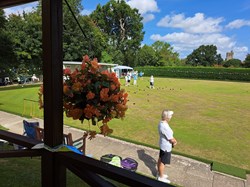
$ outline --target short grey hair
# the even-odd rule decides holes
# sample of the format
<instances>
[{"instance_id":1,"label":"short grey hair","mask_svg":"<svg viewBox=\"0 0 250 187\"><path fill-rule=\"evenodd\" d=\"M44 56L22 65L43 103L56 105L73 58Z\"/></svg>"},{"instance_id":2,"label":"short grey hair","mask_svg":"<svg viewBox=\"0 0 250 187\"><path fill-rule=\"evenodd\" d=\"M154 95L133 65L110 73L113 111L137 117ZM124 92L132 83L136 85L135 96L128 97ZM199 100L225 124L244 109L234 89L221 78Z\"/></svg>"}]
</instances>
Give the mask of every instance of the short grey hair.
<instances>
[{"instance_id":1,"label":"short grey hair","mask_svg":"<svg viewBox=\"0 0 250 187\"><path fill-rule=\"evenodd\" d=\"M162 111L162 120L171 119L173 114L174 114L174 112L170 110L166 109Z\"/></svg>"}]
</instances>

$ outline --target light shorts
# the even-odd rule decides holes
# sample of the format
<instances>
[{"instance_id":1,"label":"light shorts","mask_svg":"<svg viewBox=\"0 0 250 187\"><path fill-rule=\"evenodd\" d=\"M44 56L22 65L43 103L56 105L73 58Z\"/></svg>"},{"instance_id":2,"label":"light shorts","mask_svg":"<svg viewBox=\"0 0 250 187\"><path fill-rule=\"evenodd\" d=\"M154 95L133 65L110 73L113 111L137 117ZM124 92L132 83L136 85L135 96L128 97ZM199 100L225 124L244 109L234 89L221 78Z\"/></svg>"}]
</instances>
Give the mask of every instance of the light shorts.
<instances>
[{"instance_id":1,"label":"light shorts","mask_svg":"<svg viewBox=\"0 0 250 187\"><path fill-rule=\"evenodd\" d=\"M171 156L171 152L167 152L167 151L160 150L159 156L161 160L161 162L165 165L166 164L170 164Z\"/></svg>"}]
</instances>

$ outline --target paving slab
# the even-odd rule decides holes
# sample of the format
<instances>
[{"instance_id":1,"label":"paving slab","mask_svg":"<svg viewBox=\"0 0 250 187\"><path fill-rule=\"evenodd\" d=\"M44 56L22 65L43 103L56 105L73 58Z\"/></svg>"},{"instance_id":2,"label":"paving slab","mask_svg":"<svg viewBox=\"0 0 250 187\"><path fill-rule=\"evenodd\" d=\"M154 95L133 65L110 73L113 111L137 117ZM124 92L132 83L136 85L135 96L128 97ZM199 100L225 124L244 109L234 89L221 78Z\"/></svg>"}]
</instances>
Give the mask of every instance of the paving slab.
<instances>
[{"instance_id":1,"label":"paving slab","mask_svg":"<svg viewBox=\"0 0 250 187\"><path fill-rule=\"evenodd\" d=\"M214 172L213 187L246 187L245 185L245 181L246 180L240 179L236 177L231 176L216 172Z\"/></svg>"},{"instance_id":2,"label":"paving slab","mask_svg":"<svg viewBox=\"0 0 250 187\"><path fill-rule=\"evenodd\" d=\"M250 187L250 174L248 174L246 178L248 179L246 180L245 185L246 187Z\"/></svg>"}]
</instances>

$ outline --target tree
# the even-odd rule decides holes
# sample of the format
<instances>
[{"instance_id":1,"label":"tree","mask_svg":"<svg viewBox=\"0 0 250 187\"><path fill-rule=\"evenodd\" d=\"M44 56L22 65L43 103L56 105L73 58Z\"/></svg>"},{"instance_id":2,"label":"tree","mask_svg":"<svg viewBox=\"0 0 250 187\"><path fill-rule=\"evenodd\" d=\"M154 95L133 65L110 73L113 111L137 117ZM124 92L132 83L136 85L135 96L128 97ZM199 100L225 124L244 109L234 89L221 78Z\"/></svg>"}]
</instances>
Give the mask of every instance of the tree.
<instances>
[{"instance_id":1,"label":"tree","mask_svg":"<svg viewBox=\"0 0 250 187\"><path fill-rule=\"evenodd\" d=\"M26 74L31 74L35 73L37 74L41 74L42 68L42 33L41 16L41 12L35 10L28 13L23 12L22 15L17 15L13 14L9 16L8 22L7 26L8 34L13 40L14 52L17 57L18 63L21 69L26 69Z\"/></svg>"},{"instance_id":2,"label":"tree","mask_svg":"<svg viewBox=\"0 0 250 187\"><path fill-rule=\"evenodd\" d=\"M217 47L214 45L201 45L199 48L194 50L191 54L187 56L187 61L185 62L189 65L196 66L206 66L221 65L223 61L223 60L220 54L217 54Z\"/></svg>"},{"instance_id":3,"label":"tree","mask_svg":"<svg viewBox=\"0 0 250 187\"><path fill-rule=\"evenodd\" d=\"M172 66L178 64L179 64L180 60L179 58L179 54L178 53L173 51L173 47L171 47L171 45L167 43L159 41L157 41L151 45L156 52L156 54L158 58L158 65L163 66Z\"/></svg>"},{"instance_id":4,"label":"tree","mask_svg":"<svg viewBox=\"0 0 250 187\"><path fill-rule=\"evenodd\" d=\"M154 49L150 46L145 45L139 50L138 55L137 62L137 66L159 66L158 61L159 63L158 58Z\"/></svg>"},{"instance_id":5,"label":"tree","mask_svg":"<svg viewBox=\"0 0 250 187\"><path fill-rule=\"evenodd\" d=\"M63 11L63 21L64 27L63 36L63 40L64 60L69 61L81 61L83 55L87 54L92 57L95 57L101 60L101 54L105 47L106 43L106 39L102 33L92 20L87 16L83 16L79 13L83 10L80 0L67 0L68 3L64 2Z\"/></svg>"},{"instance_id":6,"label":"tree","mask_svg":"<svg viewBox=\"0 0 250 187\"><path fill-rule=\"evenodd\" d=\"M63 55L64 53L63 59L66 61L81 61L83 53L87 53L89 46L89 44L85 42L86 45L83 49L84 41L88 40L83 34L81 31L82 24L79 28L79 26L76 21L75 18L80 22L79 17L80 19L80 13L83 9L82 5L80 0L67 0L68 5L64 0L63 3L63 28L64 26L63 35Z\"/></svg>"},{"instance_id":7,"label":"tree","mask_svg":"<svg viewBox=\"0 0 250 187\"><path fill-rule=\"evenodd\" d=\"M249 68L250 68L250 54L247 54L247 55L244 61L244 67Z\"/></svg>"},{"instance_id":8,"label":"tree","mask_svg":"<svg viewBox=\"0 0 250 187\"><path fill-rule=\"evenodd\" d=\"M0 75L7 76L5 75L12 76L12 70L16 65L16 59L13 50L13 45L10 37L6 31L6 25L7 21L4 15L4 12L1 8L0 11L0 51Z\"/></svg>"},{"instance_id":9,"label":"tree","mask_svg":"<svg viewBox=\"0 0 250 187\"><path fill-rule=\"evenodd\" d=\"M237 59L232 59L225 61L225 63L223 65L223 67L241 67L242 63L241 64L241 60Z\"/></svg>"},{"instance_id":10,"label":"tree","mask_svg":"<svg viewBox=\"0 0 250 187\"><path fill-rule=\"evenodd\" d=\"M94 12L90 16L94 21L96 25L100 28L100 30L106 34L108 38L108 45L111 45L118 50L120 50L123 55L125 60L124 64L129 65L131 64L131 51L133 55L132 61L136 57L134 56L139 48L144 36L142 20L143 19L139 13L137 9L133 9L123 0L110 0L106 5L102 6L99 4Z\"/></svg>"},{"instance_id":11,"label":"tree","mask_svg":"<svg viewBox=\"0 0 250 187\"><path fill-rule=\"evenodd\" d=\"M5 27L6 19L4 15L4 11L1 9L0 10L0 29L3 29Z\"/></svg>"}]
</instances>

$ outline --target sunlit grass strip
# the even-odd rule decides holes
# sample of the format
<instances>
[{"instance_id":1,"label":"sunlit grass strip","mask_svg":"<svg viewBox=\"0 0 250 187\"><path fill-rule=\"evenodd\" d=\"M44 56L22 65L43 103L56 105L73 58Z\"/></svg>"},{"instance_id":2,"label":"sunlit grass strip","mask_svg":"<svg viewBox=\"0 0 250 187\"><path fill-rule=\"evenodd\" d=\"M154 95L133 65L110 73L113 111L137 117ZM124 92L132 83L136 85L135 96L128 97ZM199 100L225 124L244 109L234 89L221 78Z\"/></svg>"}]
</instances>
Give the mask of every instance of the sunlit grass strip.
<instances>
[{"instance_id":1,"label":"sunlit grass strip","mask_svg":"<svg viewBox=\"0 0 250 187\"><path fill-rule=\"evenodd\" d=\"M237 177L244 179L246 179L246 170L236 167L229 165L224 164L217 162L213 162L211 166L212 166L212 170L215 171L223 173Z\"/></svg>"}]
</instances>

